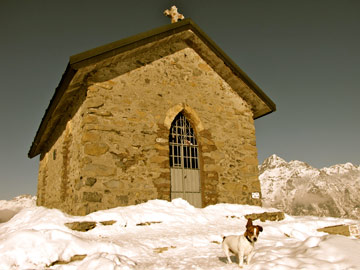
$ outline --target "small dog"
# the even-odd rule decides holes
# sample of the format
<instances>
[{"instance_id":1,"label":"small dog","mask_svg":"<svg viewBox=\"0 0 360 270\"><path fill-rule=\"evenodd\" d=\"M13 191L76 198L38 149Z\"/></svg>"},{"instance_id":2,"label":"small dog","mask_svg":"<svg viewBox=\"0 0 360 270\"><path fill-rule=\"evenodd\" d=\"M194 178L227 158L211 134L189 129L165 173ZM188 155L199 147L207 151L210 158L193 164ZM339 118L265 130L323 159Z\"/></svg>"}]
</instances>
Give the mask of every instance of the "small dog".
<instances>
[{"instance_id":1,"label":"small dog","mask_svg":"<svg viewBox=\"0 0 360 270\"><path fill-rule=\"evenodd\" d=\"M246 255L246 264L249 264L254 254L254 245L258 238L259 234L264 229L260 226L254 226L251 219L248 219L246 226L246 232L242 235L232 235L223 237L222 248L226 256L229 263L233 263L232 262L229 255L229 251L233 253L238 256L239 267L243 267L244 260Z\"/></svg>"}]
</instances>

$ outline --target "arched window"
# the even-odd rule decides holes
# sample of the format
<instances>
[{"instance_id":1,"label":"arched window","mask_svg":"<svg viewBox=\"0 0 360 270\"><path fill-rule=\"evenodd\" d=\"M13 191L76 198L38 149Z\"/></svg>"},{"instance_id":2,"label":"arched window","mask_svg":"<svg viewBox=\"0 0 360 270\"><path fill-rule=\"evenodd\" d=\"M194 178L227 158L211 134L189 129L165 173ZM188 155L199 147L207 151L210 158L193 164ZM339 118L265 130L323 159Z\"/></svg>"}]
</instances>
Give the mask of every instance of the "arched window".
<instances>
[{"instance_id":1,"label":"arched window","mask_svg":"<svg viewBox=\"0 0 360 270\"><path fill-rule=\"evenodd\" d=\"M179 113L174 120L171 128L169 141L170 145L170 167L192 169L199 169L198 156L198 146L194 131L190 124L183 114Z\"/></svg>"}]
</instances>

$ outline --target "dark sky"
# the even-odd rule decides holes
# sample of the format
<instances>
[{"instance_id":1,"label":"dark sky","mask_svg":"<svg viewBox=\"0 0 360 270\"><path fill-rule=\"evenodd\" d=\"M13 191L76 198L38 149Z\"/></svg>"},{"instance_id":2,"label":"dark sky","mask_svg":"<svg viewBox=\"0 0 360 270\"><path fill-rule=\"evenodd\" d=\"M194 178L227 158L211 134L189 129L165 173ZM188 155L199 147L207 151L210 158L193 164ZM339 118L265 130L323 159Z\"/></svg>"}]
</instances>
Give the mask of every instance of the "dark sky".
<instances>
[{"instance_id":1,"label":"dark sky","mask_svg":"<svg viewBox=\"0 0 360 270\"><path fill-rule=\"evenodd\" d=\"M0 102L0 199L8 199L21 194L36 194L38 164L39 158L28 159L27 154L41 120L65 69L71 55L143 32L170 23L169 19L162 14L164 10L175 4L184 16L190 18L222 48L243 71L248 74L277 105L277 112L256 120L256 128L259 162L274 153L287 160L302 160L318 168L349 162L359 165L360 155L360 105L360 1L354 0L298 0L184 0L180 1L150 0L83 1L41 0L0 0L0 77L1 81Z\"/></svg>"}]
</instances>

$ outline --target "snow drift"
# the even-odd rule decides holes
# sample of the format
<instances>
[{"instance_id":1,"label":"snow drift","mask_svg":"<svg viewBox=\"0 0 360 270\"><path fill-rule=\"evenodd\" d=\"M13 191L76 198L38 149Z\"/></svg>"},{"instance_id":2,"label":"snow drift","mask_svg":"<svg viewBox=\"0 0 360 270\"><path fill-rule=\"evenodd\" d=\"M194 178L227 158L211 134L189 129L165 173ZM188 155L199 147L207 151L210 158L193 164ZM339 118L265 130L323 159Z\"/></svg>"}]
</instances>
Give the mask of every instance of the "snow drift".
<instances>
[{"instance_id":1,"label":"snow drift","mask_svg":"<svg viewBox=\"0 0 360 270\"><path fill-rule=\"evenodd\" d=\"M244 214L261 213L265 211L278 211L274 209L243 205L219 204L200 209L193 207L183 200L177 199L170 202L155 199L143 204L100 211L81 217L67 215L58 210L34 206L23 209L8 222L0 224L0 269L54 269L73 270L148 269L239 269L232 256L234 263L228 265L221 249L222 235L239 234L244 233L246 221ZM256 253L251 264L245 269L349 269L359 269L360 259L355 251L360 249L360 243L358 239L342 236L329 235L317 231L317 228L339 224L355 224L355 220L345 219L309 217L292 217L286 215L284 220L277 222L261 222L257 220L253 223L262 225L264 229L256 245ZM94 221L97 227L85 232L71 230L64 223Z\"/></svg>"}]
</instances>

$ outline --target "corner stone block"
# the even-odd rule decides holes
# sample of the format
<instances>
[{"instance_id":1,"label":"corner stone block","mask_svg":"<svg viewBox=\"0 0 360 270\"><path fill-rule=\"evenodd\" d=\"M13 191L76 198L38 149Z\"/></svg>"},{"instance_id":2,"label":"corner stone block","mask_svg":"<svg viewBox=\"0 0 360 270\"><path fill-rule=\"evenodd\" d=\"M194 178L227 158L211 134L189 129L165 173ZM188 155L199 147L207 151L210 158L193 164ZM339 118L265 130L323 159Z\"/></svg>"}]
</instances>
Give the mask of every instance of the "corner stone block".
<instances>
[{"instance_id":1,"label":"corner stone block","mask_svg":"<svg viewBox=\"0 0 360 270\"><path fill-rule=\"evenodd\" d=\"M103 143L87 143L89 144L85 144L84 149L84 153L88 155L95 156L99 156L104 154L109 150L109 146L107 144Z\"/></svg>"},{"instance_id":2,"label":"corner stone block","mask_svg":"<svg viewBox=\"0 0 360 270\"><path fill-rule=\"evenodd\" d=\"M84 130L82 137L82 143L91 142L98 142L100 139L100 135L93 132L85 131Z\"/></svg>"},{"instance_id":3,"label":"corner stone block","mask_svg":"<svg viewBox=\"0 0 360 270\"><path fill-rule=\"evenodd\" d=\"M89 108L98 108L104 105L104 100L101 98L93 98L91 99L87 99L86 102L86 106Z\"/></svg>"},{"instance_id":4,"label":"corner stone block","mask_svg":"<svg viewBox=\"0 0 360 270\"><path fill-rule=\"evenodd\" d=\"M99 122L97 116L93 115L86 115L83 119L83 123L86 124L98 124Z\"/></svg>"}]
</instances>

